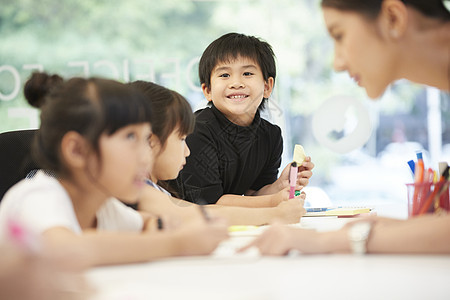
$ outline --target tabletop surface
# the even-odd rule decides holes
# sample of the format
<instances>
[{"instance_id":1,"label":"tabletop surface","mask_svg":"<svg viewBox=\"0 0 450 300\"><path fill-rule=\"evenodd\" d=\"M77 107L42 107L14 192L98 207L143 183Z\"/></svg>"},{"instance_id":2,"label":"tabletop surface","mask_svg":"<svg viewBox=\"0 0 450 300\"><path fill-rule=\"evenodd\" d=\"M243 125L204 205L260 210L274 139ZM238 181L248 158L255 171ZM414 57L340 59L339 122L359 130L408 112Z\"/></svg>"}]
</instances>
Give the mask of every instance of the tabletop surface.
<instances>
[{"instance_id":1,"label":"tabletop surface","mask_svg":"<svg viewBox=\"0 0 450 300\"><path fill-rule=\"evenodd\" d=\"M246 253L236 255L235 250L255 238L264 228L259 228L244 232L234 232L229 240L222 243L213 255L204 257L186 257L166 259L147 263L95 268L86 273L87 279L97 291L92 299L98 300L139 299L256 299L260 300L321 299L450 299L450 256L422 255L373 255L357 256L348 254L336 255L297 255L285 257L264 257L252 249ZM350 220L328 217L321 218L312 217L303 219L297 226L325 231L337 229Z\"/></svg>"}]
</instances>

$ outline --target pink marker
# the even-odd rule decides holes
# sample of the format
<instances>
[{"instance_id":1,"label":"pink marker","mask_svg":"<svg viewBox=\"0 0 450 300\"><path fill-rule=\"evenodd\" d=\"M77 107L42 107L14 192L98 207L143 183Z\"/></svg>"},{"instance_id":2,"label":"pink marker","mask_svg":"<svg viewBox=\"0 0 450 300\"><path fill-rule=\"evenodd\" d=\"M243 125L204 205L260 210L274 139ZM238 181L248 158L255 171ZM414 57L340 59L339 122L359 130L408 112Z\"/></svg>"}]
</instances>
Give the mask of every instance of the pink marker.
<instances>
[{"instance_id":1,"label":"pink marker","mask_svg":"<svg viewBox=\"0 0 450 300\"><path fill-rule=\"evenodd\" d=\"M297 164L296 162L292 162L291 165L289 177L290 191L289 199L293 199L295 196L295 189L296 185L298 168L297 169Z\"/></svg>"},{"instance_id":2,"label":"pink marker","mask_svg":"<svg viewBox=\"0 0 450 300\"><path fill-rule=\"evenodd\" d=\"M19 247L27 251L34 253L40 252L40 244L37 237L33 232L29 231L19 222L11 218L7 223L7 233L10 240Z\"/></svg>"}]
</instances>

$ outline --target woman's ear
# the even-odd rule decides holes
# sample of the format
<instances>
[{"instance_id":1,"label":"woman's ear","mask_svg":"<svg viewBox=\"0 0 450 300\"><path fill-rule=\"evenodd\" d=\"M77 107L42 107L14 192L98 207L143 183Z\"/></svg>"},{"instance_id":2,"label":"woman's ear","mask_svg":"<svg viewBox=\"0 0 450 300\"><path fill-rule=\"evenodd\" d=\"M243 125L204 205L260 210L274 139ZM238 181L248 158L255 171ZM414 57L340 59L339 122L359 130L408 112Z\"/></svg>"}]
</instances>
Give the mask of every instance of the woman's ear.
<instances>
[{"instance_id":1,"label":"woman's ear","mask_svg":"<svg viewBox=\"0 0 450 300\"><path fill-rule=\"evenodd\" d=\"M382 26L383 31L385 36L392 40L396 40L402 37L405 33L407 28L408 22L408 10L406 6L402 1L394 0L385 0L382 2L382 6L380 14L380 18Z\"/></svg>"},{"instance_id":2,"label":"woman's ear","mask_svg":"<svg viewBox=\"0 0 450 300\"><path fill-rule=\"evenodd\" d=\"M85 168L87 163L88 155L91 151L91 147L84 137L78 133L74 131L68 131L63 137L61 143L61 155L64 162L71 168Z\"/></svg>"},{"instance_id":3,"label":"woman's ear","mask_svg":"<svg viewBox=\"0 0 450 300\"><path fill-rule=\"evenodd\" d=\"M212 101L211 89L204 83L201 84L203 85L201 85L203 93L205 97L208 101Z\"/></svg>"}]
</instances>

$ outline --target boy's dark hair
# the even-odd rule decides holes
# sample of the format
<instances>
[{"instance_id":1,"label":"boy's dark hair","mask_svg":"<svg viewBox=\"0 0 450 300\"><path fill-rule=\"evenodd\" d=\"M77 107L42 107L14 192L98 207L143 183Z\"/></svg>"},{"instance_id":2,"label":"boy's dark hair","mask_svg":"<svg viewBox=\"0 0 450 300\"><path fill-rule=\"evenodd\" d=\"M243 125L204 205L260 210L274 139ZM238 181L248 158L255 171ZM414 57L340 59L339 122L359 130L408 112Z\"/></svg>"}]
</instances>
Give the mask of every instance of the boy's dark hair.
<instances>
[{"instance_id":1,"label":"boy's dark hair","mask_svg":"<svg viewBox=\"0 0 450 300\"><path fill-rule=\"evenodd\" d=\"M170 134L178 127L179 133L181 135L188 135L192 133L194 128L195 122L194 115L191 107L189 103L181 94L154 83L143 81L135 81L128 84L133 88L136 89L144 95L152 107L153 114L151 123L152 127L152 131L158 138L161 144L163 150Z\"/></svg>"},{"instance_id":2,"label":"boy's dark hair","mask_svg":"<svg viewBox=\"0 0 450 300\"><path fill-rule=\"evenodd\" d=\"M81 78L73 78L67 81L56 75L51 76L45 73L34 73L26 84L25 95L29 103L38 103L41 108L41 124L35 136L32 147L34 157L41 168L55 172L59 176L71 176L63 162L60 153L60 146L63 136L70 131L75 131L85 138L99 156L99 139L102 134L112 135L118 130L128 125L151 122L151 106L142 94L124 84L111 80L96 78L85 79Z\"/></svg>"},{"instance_id":3,"label":"boy's dark hair","mask_svg":"<svg viewBox=\"0 0 450 300\"><path fill-rule=\"evenodd\" d=\"M346 11L353 11L361 13L370 19L375 19L379 15L383 0L363 0L365 1L357 0L322 0L321 4L323 8L324 6ZM450 11L445 7L444 2L449 0L401 0L406 6L410 6L420 12L424 15L433 18L440 19L446 21L450 20Z\"/></svg>"},{"instance_id":4,"label":"boy's dark hair","mask_svg":"<svg viewBox=\"0 0 450 300\"><path fill-rule=\"evenodd\" d=\"M214 41L207 47L203 53L199 63L199 75L200 83L205 85L209 88L211 88L211 74L214 68L218 63L225 62L229 62L239 57L249 58L257 62L262 71L264 80L267 81L269 77L273 77L275 83L276 73L275 55L270 44L256 37L237 33L229 33L220 37ZM258 110L263 110L268 98L264 98L259 107Z\"/></svg>"}]
</instances>

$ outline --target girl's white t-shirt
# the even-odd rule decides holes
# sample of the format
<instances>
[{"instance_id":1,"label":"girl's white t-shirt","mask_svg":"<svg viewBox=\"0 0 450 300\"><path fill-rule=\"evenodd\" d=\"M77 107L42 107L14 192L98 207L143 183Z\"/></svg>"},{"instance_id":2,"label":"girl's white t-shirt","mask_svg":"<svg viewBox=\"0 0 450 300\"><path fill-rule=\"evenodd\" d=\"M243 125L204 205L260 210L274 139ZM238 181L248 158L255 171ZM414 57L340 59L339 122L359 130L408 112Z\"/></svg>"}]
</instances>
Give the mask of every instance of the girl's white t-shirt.
<instances>
[{"instance_id":1,"label":"girl's white t-shirt","mask_svg":"<svg viewBox=\"0 0 450 300\"><path fill-rule=\"evenodd\" d=\"M74 209L70 198L66 191L57 179L40 170L36 174L33 178L22 180L11 188L5 195L0 204L0 240L4 239L7 228L8 220L12 219L33 232L39 234L51 228L58 227L64 227L78 234L83 233L76 217ZM97 230L112 231L142 231L143 225L143 220L140 214L136 211L114 198L109 198L96 213L97 219Z\"/></svg>"}]
</instances>

